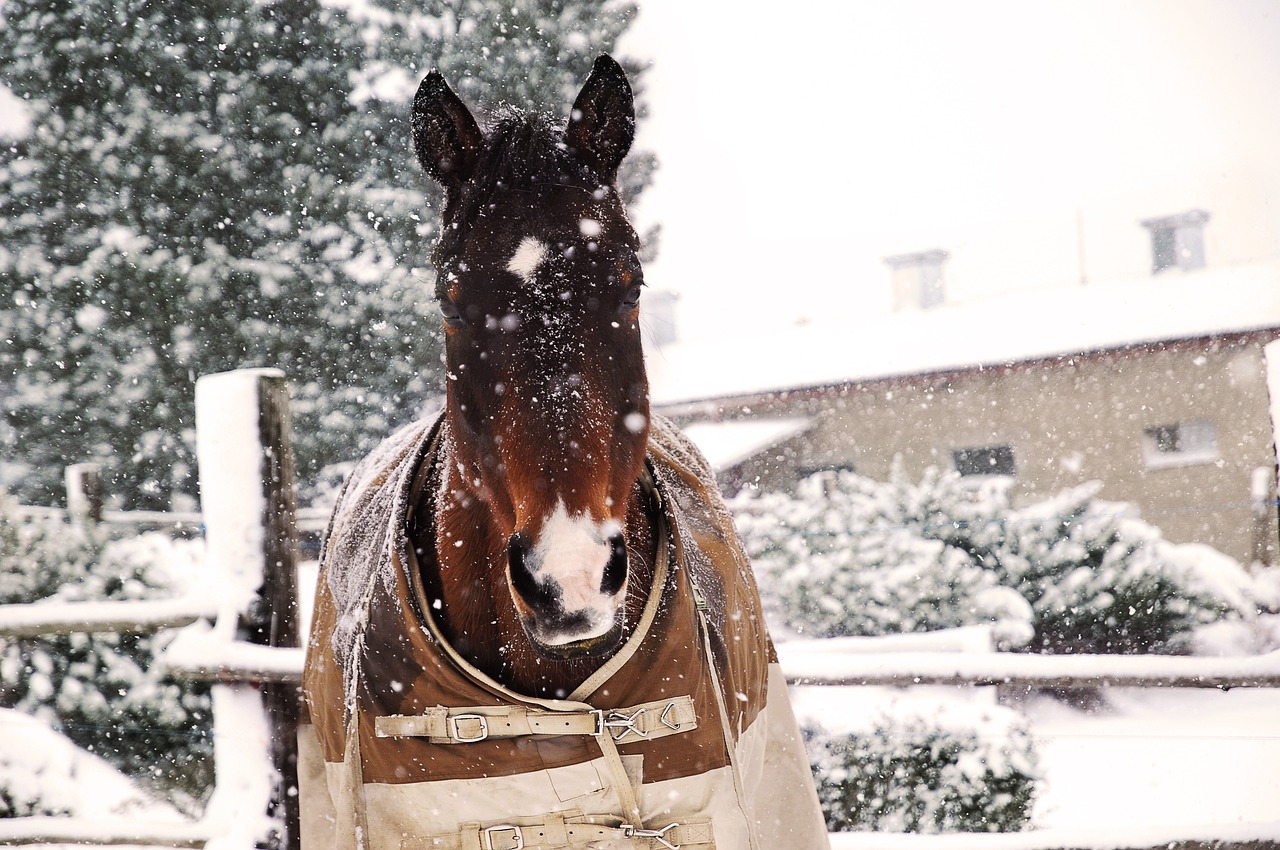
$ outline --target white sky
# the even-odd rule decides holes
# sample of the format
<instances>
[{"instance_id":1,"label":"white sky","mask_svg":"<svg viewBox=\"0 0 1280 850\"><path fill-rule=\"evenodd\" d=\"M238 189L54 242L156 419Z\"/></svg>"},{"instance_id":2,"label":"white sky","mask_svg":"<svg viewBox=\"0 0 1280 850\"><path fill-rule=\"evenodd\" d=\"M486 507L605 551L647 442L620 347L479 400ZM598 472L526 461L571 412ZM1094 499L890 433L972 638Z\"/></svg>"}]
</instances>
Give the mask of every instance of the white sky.
<instances>
[{"instance_id":1,"label":"white sky","mask_svg":"<svg viewBox=\"0 0 1280 850\"><path fill-rule=\"evenodd\" d=\"M948 300L963 301L1029 288L1075 283L1084 275L1092 281L1143 276L1150 247L1137 219L1201 207L1213 213L1206 235L1211 265L1280 255L1280 2L1274 0L788 0L765 5L737 0L638 0L642 13L619 52L653 61L645 82L650 115L638 144L657 153L662 167L638 212L639 224L663 223L661 258L647 270L651 286L680 293L680 336L690 341L731 330L747 333L777 321L874 318L888 311L889 284L884 255L939 247L948 251ZM0 90L0 134L23 120Z\"/></svg>"},{"instance_id":2,"label":"white sky","mask_svg":"<svg viewBox=\"0 0 1280 850\"><path fill-rule=\"evenodd\" d=\"M1010 2L787 0L764 9L731 0L639 0L642 13L620 52L653 60L646 81L650 115L639 144L657 153L663 166L638 212L639 223L663 222L661 258L646 273L651 286L680 292L682 338L803 318L849 317L888 310L889 284L883 255L939 247L949 250L948 297L961 300L1032 287L1078 282L1082 273L1077 221L1083 222L1085 274L1092 280L1144 275L1149 265L1149 240L1137 219L1202 207L1214 214L1206 235L1211 264L1280 255L1280 4L1273 0L1093 0Z\"/></svg>"}]
</instances>

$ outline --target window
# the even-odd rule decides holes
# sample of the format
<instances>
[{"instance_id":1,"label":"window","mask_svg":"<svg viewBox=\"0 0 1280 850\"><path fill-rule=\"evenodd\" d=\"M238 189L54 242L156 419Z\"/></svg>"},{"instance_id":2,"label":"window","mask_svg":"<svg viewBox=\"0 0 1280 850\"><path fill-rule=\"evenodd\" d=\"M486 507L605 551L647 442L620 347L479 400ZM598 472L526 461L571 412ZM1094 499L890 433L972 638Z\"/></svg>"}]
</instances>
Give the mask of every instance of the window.
<instances>
[{"instance_id":1,"label":"window","mask_svg":"<svg viewBox=\"0 0 1280 850\"><path fill-rule=\"evenodd\" d=\"M895 309L928 309L941 305L945 300L943 281L943 264L949 255L945 250L936 249L928 251L887 257L883 260L892 269L893 293L893 304Z\"/></svg>"},{"instance_id":2,"label":"window","mask_svg":"<svg viewBox=\"0 0 1280 850\"><path fill-rule=\"evenodd\" d=\"M1144 220L1140 223L1150 231L1152 243L1152 273L1157 274L1169 268L1188 270L1202 268L1206 265L1204 231L1204 226L1210 218L1209 213L1202 210L1193 210L1183 213L1165 217Z\"/></svg>"},{"instance_id":3,"label":"window","mask_svg":"<svg viewBox=\"0 0 1280 850\"><path fill-rule=\"evenodd\" d=\"M984 476L993 475L1012 476L1016 474L1016 469L1013 448L1009 445L992 446L957 449L952 452L955 469L963 476Z\"/></svg>"},{"instance_id":4,"label":"window","mask_svg":"<svg viewBox=\"0 0 1280 850\"><path fill-rule=\"evenodd\" d=\"M1148 469L1166 468L1214 462L1219 459L1215 426L1213 422L1200 421L1164 424L1144 429L1142 440L1143 458Z\"/></svg>"}]
</instances>

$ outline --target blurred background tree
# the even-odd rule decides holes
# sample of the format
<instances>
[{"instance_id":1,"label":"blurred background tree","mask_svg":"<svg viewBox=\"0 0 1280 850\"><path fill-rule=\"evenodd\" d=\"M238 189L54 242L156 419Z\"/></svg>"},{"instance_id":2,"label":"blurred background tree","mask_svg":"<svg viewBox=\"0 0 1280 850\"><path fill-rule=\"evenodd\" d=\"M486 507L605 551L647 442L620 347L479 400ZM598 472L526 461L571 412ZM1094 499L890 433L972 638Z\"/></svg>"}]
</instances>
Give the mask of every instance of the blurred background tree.
<instances>
[{"instance_id":1,"label":"blurred background tree","mask_svg":"<svg viewBox=\"0 0 1280 850\"><path fill-rule=\"evenodd\" d=\"M436 228L438 190L421 176L408 142L408 106L419 79L432 67L440 68L481 116L503 100L564 113L597 53L609 51L636 12L632 3L462 0L368 3L139 0L10 0L0 25L0 81L26 102L33 131L0 152L0 469L0 476L22 502L60 503L62 467L73 461L100 461L108 487L125 508L194 508L193 385L199 375L246 366L275 366L287 372L294 396L295 448L304 494L316 492L395 426L415 417L438 391L441 358L428 257ZM654 161L641 153L622 180L632 198L644 187Z\"/></svg>"}]
</instances>

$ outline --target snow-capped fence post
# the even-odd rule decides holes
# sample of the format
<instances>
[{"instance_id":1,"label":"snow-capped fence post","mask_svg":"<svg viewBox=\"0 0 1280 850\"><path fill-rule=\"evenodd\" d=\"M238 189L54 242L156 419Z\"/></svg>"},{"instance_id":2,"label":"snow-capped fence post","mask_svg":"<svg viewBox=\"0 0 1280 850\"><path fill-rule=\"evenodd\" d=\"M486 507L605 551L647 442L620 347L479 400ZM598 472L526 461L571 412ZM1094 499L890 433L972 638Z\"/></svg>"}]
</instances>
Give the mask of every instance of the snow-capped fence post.
<instances>
[{"instance_id":1,"label":"snow-capped fence post","mask_svg":"<svg viewBox=\"0 0 1280 850\"><path fill-rule=\"evenodd\" d=\"M208 558L222 591L216 628L226 639L273 647L299 647L296 590L297 552L296 511L287 390L283 374L277 370L251 369L203 376L196 386L197 455ZM298 817L296 729L298 710L297 684L222 683L214 686L215 762L216 791L209 805L211 822L228 824L227 845L263 841L271 830L278 831L271 845L292 850L298 847ZM270 822L266 827L253 813L260 812Z\"/></svg>"},{"instance_id":2,"label":"snow-capped fence post","mask_svg":"<svg viewBox=\"0 0 1280 850\"><path fill-rule=\"evenodd\" d=\"M103 500L100 465L94 463L79 463L67 467L64 472L67 515L74 526L91 526L102 522Z\"/></svg>"}]
</instances>

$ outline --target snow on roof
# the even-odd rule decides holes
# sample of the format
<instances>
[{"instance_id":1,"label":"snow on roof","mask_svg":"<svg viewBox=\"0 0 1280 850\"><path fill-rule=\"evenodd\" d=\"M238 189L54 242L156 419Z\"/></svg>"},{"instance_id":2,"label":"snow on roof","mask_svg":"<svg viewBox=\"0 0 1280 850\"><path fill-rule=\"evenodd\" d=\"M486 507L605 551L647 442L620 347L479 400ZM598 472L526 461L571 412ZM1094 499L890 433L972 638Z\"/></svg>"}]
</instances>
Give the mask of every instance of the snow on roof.
<instances>
[{"instance_id":1,"label":"snow on roof","mask_svg":"<svg viewBox=\"0 0 1280 850\"><path fill-rule=\"evenodd\" d=\"M714 470L718 471L732 467L756 454L808 429L811 423L807 418L782 418L719 422L694 423L681 430L697 446Z\"/></svg>"},{"instance_id":2,"label":"snow on roof","mask_svg":"<svg viewBox=\"0 0 1280 850\"><path fill-rule=\"evenodd\" d=\"M920 311L905 311L886 316L854 317L786 329L769 336L703 338L670 346L649 361L652 400L656 406L885 378L1019 362L1048 357L1116 349L1139 344L1280 327L1280 261L1187 271L1170 271L1148 279L1029 291Z\"/></svg>"}]
</instances>

